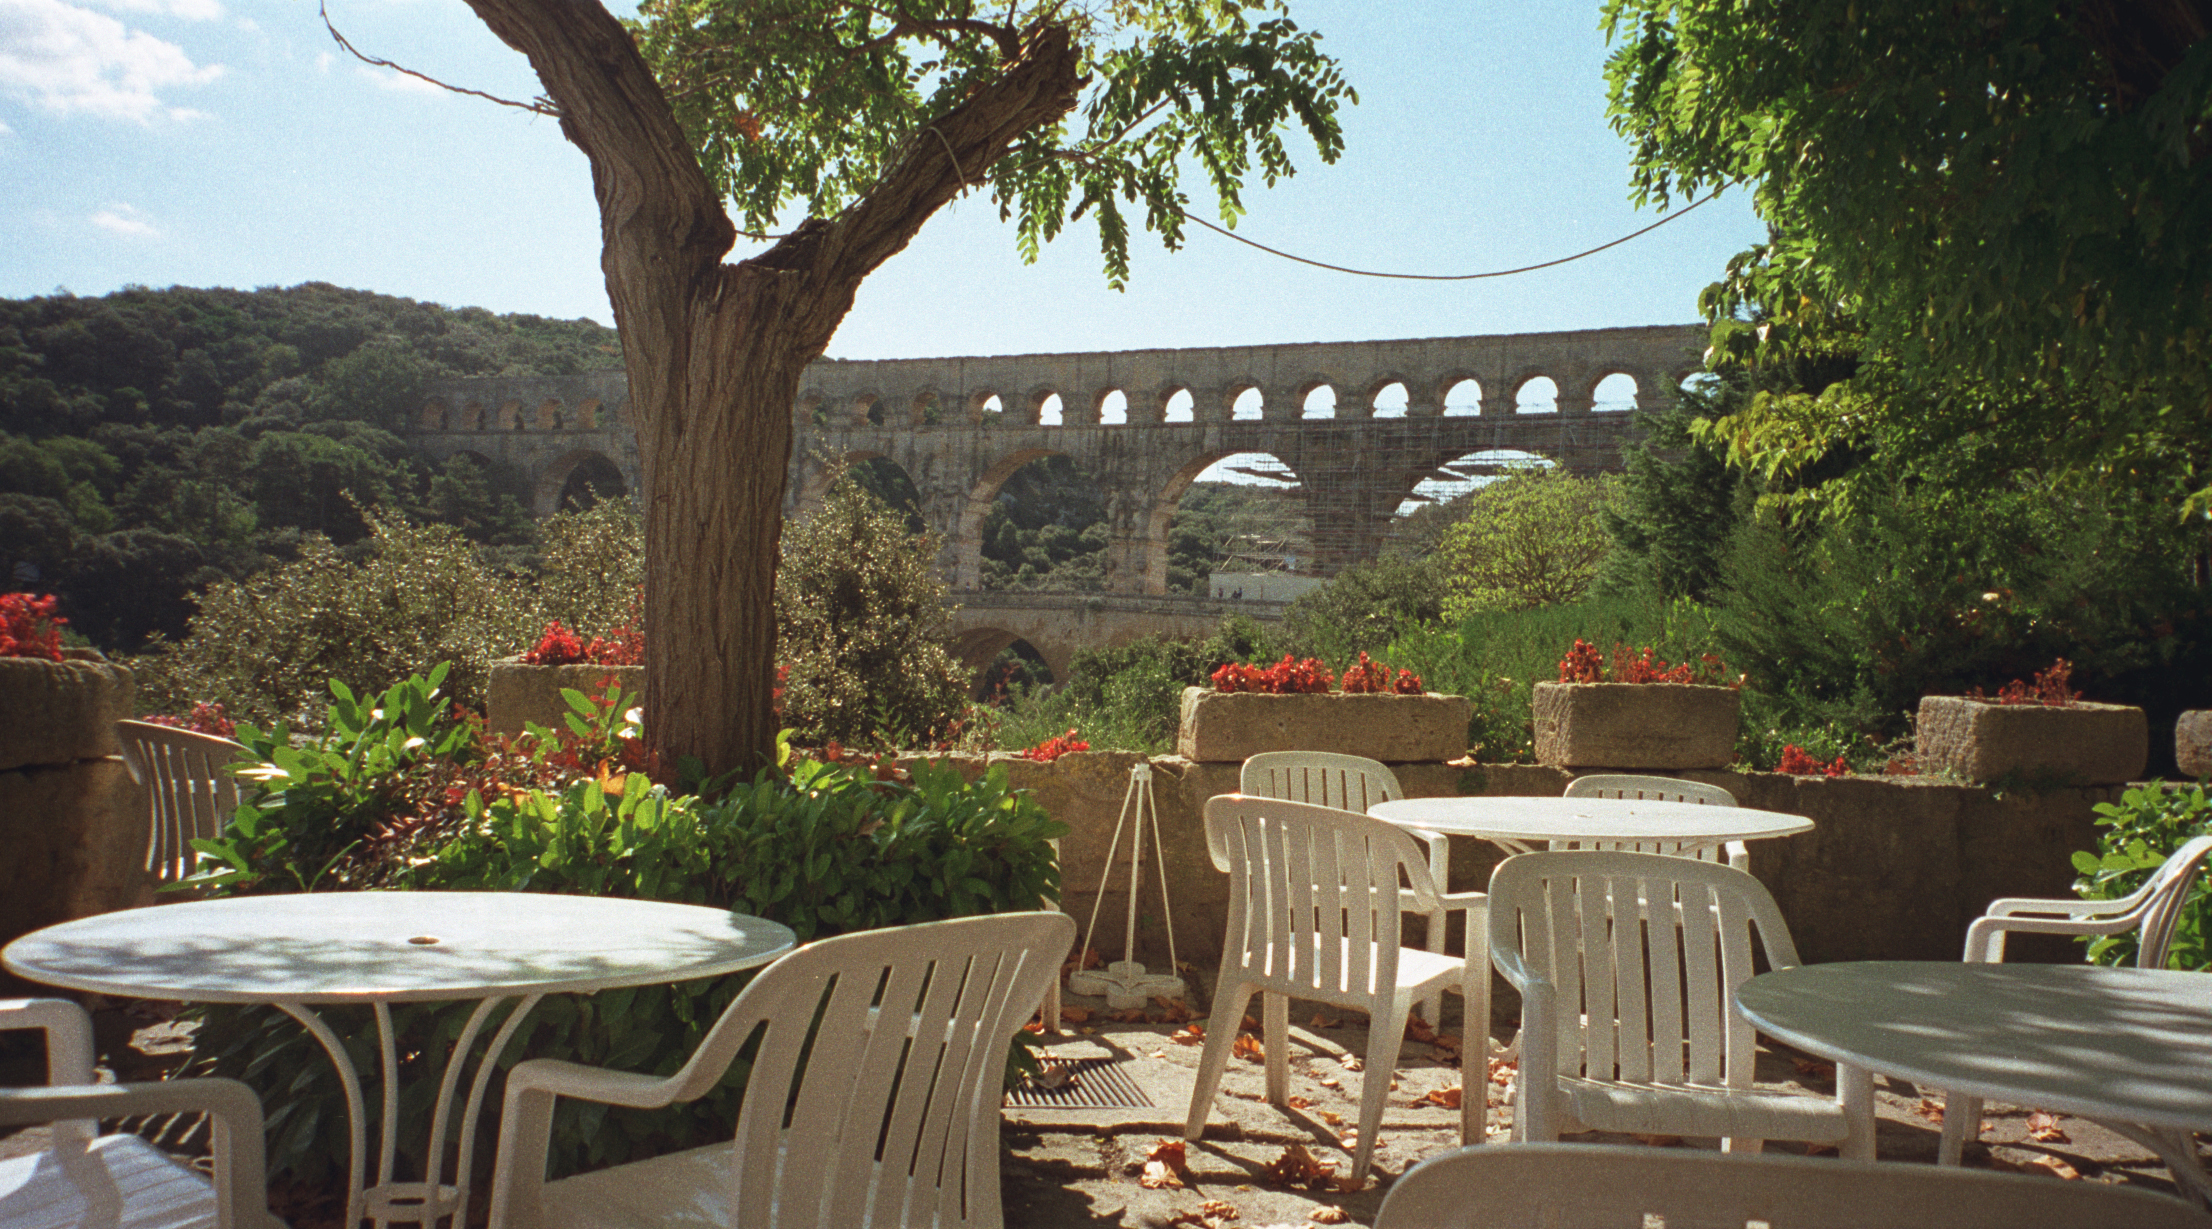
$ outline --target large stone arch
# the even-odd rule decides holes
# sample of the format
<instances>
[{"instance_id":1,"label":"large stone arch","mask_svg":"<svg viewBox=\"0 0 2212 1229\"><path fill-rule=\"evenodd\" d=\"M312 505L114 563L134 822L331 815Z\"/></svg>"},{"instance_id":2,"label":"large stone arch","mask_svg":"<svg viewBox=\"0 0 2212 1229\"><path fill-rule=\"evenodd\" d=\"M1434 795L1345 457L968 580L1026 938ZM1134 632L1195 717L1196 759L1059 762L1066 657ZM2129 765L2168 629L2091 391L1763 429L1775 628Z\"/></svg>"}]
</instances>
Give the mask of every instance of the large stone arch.
<instances>
[{"instance_id":1,"label":"large stone arch","mask_svg":"<svg viewBox=\"0 0 2212 1229\"><path fill-rule=\"evenodd\" d=\"M956 589L974 590L981 587L981 526L1000 490L1021 468L1034 461L1056 455L1070 455L1064 449L1040 447L1016 448L998 457L971 482L952 532L947 535L945 550Z\"/></svg>"},{"instance_id":2,"label":"large stone arch","mask_svg":"<svg viewBox=\"0 0 2212 1229\"><path fill-rule=\"evenodd\" d=\"M599 498L616 498L628 495L628 481L618 463L598 447L582 447L565 451L540 470L532 482L532 505L534 514L543 517L560 510L564 494L572 477L576 476L580 468L598 471L595 477L610 475L618 490L597 489Z\"/></svg>"}]
</instances>

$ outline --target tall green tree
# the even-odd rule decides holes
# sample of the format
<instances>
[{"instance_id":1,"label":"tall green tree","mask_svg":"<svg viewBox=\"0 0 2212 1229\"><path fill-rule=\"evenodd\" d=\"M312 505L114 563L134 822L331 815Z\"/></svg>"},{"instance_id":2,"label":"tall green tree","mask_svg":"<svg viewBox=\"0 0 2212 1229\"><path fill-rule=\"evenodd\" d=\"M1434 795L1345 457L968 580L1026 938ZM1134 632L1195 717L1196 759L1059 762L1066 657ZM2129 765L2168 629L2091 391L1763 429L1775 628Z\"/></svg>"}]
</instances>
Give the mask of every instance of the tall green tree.
<instances>
[{"instance_id":1,"label":"tall green tree","mask_svg":"<svg viewBox=\"0 0 2212 1229\"><path fill-rule=\"evenodd\" d=\"M1292 170L1284 132L1302 127L1327 161L1342 145L1335 110L1350 95L1331 59L1273 5L1236 0L1139 0L1089 7L1039 0L984 5L973 0L648 0L637 22L621 23L593 0L468 0L491 30L529 57L565 136L589 158L602 221L602 265L623 347L646 479L647 616L655 641L647 663L645 731L665 764L694 756L715 772L765 763L772 754L773 583L797 381L849 310L860 281L904 247L935 212L965 191L982 190L1013 220L1027 256L1084 213L1096 218L1109 282L1124 283L1131 209L1172 248L1181 240L1185 170L1202 176L1226 219L1238 217L1248 176L1271 183ZM739 232L725 205L773 246L748 260L725 263Z\"/></svg>"},{"instance_id":2,"label":"tall green tree","mask_svg":"<svg viewBox=\"0 0 2212 1229\"><path fill-rule=\"evenodd\" d=\"M1720 429L1737 461L1787 472L1839 444L1876 446L1901 459L1936 455L1975 436L2021 466L2123 475L2132 483L2166 482L2175 500L2212 500L2212 147L2212 11L2200 0L1820 0L1747 6L1732 0L1608 0L1604 22L1617 47L1608 64L1613 124L1635 144L1635 194L1644 201L1747 185L1772 238L1736 259L1705 300L1718 356L1757 359L1863 341L1869 372L1819 393L1759 398Z\"/></svg>"},{"instance_id":3,"label":"tall green tree","mask_svg":"<svg viewBox=\"0 0 2212 1229\"><path fill-rule=\"evenodd\" d=\"M1611 544L1603 517L1615 501L1615 482L1610 476L1582 478L1554 468L1519 472L1486 485L1463 497L1465 512L1444 534L1436 553L1446 576L1445 614L1456 618L1475 611L1524 609L1579 600L1588 591Z\"/></svg>"}]
</instances>

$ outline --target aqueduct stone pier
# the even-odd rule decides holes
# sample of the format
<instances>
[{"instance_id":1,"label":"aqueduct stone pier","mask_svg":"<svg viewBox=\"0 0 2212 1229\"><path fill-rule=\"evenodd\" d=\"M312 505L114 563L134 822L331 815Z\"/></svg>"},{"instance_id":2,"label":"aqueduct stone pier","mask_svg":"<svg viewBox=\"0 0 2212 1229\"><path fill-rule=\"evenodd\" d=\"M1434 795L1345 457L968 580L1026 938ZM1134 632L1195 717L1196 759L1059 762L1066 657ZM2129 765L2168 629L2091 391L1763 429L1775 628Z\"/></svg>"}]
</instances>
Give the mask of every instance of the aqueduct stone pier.
<instances>
[{"instance_id":1,"label":"aqueduct stone pier","mask_svg":"<svg viewBox=\"0 0 2212 1229\"><path fill-rule=\"evenodd\" d=\"M921 515L945 542L939 562L960 599L964 655L984 660L1018 636L1037 648L1060 678L1074 646L1117 642L1218 619L1220 602L1167 594L1168 523L1187 488L1211 464L1240 453L1269 453L1292 471L1314 528L1314 561L1324 575L1378 550L1397 511L1424 478L1461 476L1441 468L1497 450L1537 454L1579 473L1615 469L1633 430L1625 401L1595 407L1599 384L1626 375L1644 406L1700 367L1701 326L1654 327L1365 342L874 361L818 360L807 369L793 410L797 440L787 480L787 516L818 502L834 465L882 457L904 469L920 495ZM433 389L409 435L432 457L470 454L528 479L534 512L548 515L580 480L606 494L643 487L622 372L570 376L460 380ZM1108 513L1107 594L1015 595L980 592L982 523L1002 485L1026 463L1061 454L1098 479Z\"/></svg>"}]
</instances>

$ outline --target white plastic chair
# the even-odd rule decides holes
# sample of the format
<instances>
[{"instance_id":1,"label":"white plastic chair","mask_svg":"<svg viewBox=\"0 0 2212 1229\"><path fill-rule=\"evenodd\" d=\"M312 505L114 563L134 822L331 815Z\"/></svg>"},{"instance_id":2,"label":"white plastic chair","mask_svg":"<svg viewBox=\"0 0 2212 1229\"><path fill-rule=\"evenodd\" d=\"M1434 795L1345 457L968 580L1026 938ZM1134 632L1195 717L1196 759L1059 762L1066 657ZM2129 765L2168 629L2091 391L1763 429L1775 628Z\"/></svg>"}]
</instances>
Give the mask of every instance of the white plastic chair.
<instances>
[{"instance_id":1,"label":"white plastic chair","mask_svg":"<svg viewBox=\"0 0 2212 1229\"><path fill-rule=\"evenodd\" d=\"M252 1090L234 1080L211 1078L125 1084L94 1084L92 1025L84 1011L73 1002L58 999L0 1000L0 1029L41 1029L48 1035L48 1087L0 1089L0 1126L51 1123L52 1148L0 1162L0 1223L15 1229L203 1229L282 1229L282 1223L266 1212L262 1107ZM142 1114L204 1113L213 1122L213 1182L134 1135L95 1136L95 1121Z\"/></svg>"},{"instance_id":2,"label":"white plastic chair","mask_svg":"<svg viewBox=\"0 0 2212 1229\"><path fill-rule=\"evenodd\" d=\"M1412 1002L1450 988L1465 996L1468 1082L1483 1084L1489 1002L1484 896L1478 892L1442 897L1436 892L1414 837L1389 822L1320 805L1222 794L1205 804L1207 834L1216 867L1230 873L1229 922L1206 1039L1186 1127L1186 1139L1200 1139L1249 998L1262 995L1267 1096L1277 1106L1288 1101L1288 1003L1294 997L1365 1010L1371 1019L1352 1177L1365 1179ZM1468 911L1467 958L1400 948L1403 884L1420 915L1447 907ZM1480 1143L1484 1129L1479 1096L1463 1097L1462 1140Z\"/></svg>"},{"instance_id":3,"label":"white plastic chair","mask_svg":"<svg viewBox=\"0 0 2212 1229\"><path fill-rule=\"evenodd\" d=\"M1387 765L1366 757L1327 752L1281 751L1262 753L1248 758L1240 769L1240 794L1316 804L1364 814L1375 804L1404 797L1399 783ZM1431 881L1439 894L1448 893L1449 839L1445 834L1413 831L1409 833L1426 848ZM1445 952L1448 909L1439 909L1427 915L1425 946L1431 952ZM1418 1003L1418 1010L1426 1021L1438 1022L1443 1004L1439 996Z\"/></svg>"},{"instance_id":4,"label":"white plastic chair","mask_svg":"<svg viewBox=\"0 0 2212 1229\"><path fill-rule=\"evenodd\" d=\"M807 944L768 967L731 1003L684 1068L667 1077L609 1071L550 1060L522 1062L508 1075L490 1213L492 1229L532 1226L698 1225L838 1229L919 1225L999 1227L999 1114L1010 1038L1038 1007L1075 937L1075 921L1054 911L983 916L851 934ZM712 1145L546 1183L544 1173L556 1098L651 1109L700 1096L720 1083L742 1047L759 1035L732 1144Z\"/></svg>"},{"instance_id":5,"label":"white plastic chair","mask_svg":"<svg viewBox=\"0 0 2212 1229\"><path fill-rule=\"evenodd\" d=\"M1730 807L1739 805L1733 794L1720 787L1682 779L1636 775L1593 775L1572 779L1562 795L1569 798L1602 798L1645 799ZM1723 850L1708 844L1653 842L1604 844L1593 842L1580 843L1579 848L1611 848L1691 857L1706 861L1718 861L1723 851L1729 865L1741 870L1749 870L1749 856L1746 842L1728 842ZM1551 842L1549 849L1577 849L1575 842Z\"/></svg>"},{"instance_id":6,"label":"white plastic chair","mask_svg":"<svg viewBox=\"0 0 2212 1229\"><path fill-rule=\"evenodd\" d=\"M2166 1195L2099 1184L1899 1163L1871 1163L1787 1156L1729 1156L1687 1149L1650 1149L1568 1144L1533 1144L1502 1148L1465 1149L1430 1158L1397 1180L1381 1205L1373 1229L1644 1229L1655 1217L1668 1229L1867 1229L1872 1226L1909 1226L1939 1229L2212 1229L2212 1215Z\"/></svg>"},{"instance_id":7,"label":"white plastic chair","mask_svg":"<svg viewBox=\"0 0 2212 1229\"><path fill-rule=\"evenodd\" d=\"M2138 932L2137 968L2165 969L2177 921L2212 847L2212 836L2198 836L2184 843L2135 892L2116 900L2005 898L1994 901L1969 927L1962 958L1966 962L2003 962L2007 933L2014 932L2084 936L2117 934L2132 929ZM1937 1162L1946 1166L1960 1163L1970 1127L1978 1132L1984 1100L1961 1094L1948 1097ZM2155 1149L2165 1146L2194 1150L2179 1131L2160 1133L2129 1124L2103 1124Z\"/></svg>"},{"instance_id":8,"label":"white plastic chair","mask_svg":"<svg viewBox=\"0 0 2212 1229\"><path fill-rule=\"evenodd\" d=\"M239 806L239 789L226 766L249 753L244 746L231 740L141 721L126 720L115 723L124 758L135 780L144 788L149 802L149 834L146 867L163 885L177 882L192 873L198 856L189 843L193 838L214 839Z\"/></svg>"},{"instance_id":9,"label":"white plastic chair","mask_svg":"<svg viewBox=\"0 0 2212 1229\"><path fill-rule=\"evenodd\" d=\"M1733 992L1753 974L1751 940L1756 930L1771 969L1793 968L1800 961L1772 895L1745 871L1683 857L1623 851L1563 851L1522 854L1500 863L1490 883L1491 950L1497 968L1524 997L1516 1139L1543 1143L1584 1129L1722 1137L1724 1149L1756 1151L1765 1138L1839 1143L1846 1158L1873 1160L1873 1104L1849 1104L1753 1088L1755 1031L1734 1007ZM1838 1075L1839 1094L1859 1100L1865 1084Z\"/></svg>"}]
</instances>

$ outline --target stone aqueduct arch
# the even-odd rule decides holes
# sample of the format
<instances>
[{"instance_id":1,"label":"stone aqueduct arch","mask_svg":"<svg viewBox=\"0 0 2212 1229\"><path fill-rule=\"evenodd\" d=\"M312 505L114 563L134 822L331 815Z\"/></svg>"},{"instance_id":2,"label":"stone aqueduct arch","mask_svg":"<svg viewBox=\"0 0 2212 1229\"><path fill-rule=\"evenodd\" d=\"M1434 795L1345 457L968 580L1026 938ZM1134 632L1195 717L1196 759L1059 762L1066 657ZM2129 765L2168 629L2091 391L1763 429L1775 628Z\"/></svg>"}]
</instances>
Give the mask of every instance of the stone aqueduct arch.
<instances>
[{"instance_id":1,"label":"stone aqueduct arch","mask_svg":"<svg viewBox=\"0 0 2212 1229\"><path fill-rule=\"evenodd\" d=\"M1615 373L1633 377L1643 404L1699 368L1705 330L1689 325L1388 341L875 361L818 360L806 370L794 411L796 441L787 484L787 516L817 503L835 463L882 457L904 468L921 497L923 519L945 540L939 563L968 607L961 621L976 646L1010 632L1064 660L1057 642L1080 636L1110 643L1137 635L1179 623L1166 589L1168 520L1189 484L1209 463L1238 452L1272 453L1298 474L1326 574L1377 550L1397 508L1419 481L1466 453L1508 448L1540 454L1580 473L1616 469L1633 430L1627 414L1593 411L1595 388ZM597 453L615 465L631 492L644 488L622 372L457 381L433 389L410 435L433 457L468 451L514 469L529 481L535 513L549 514L571 468ZM1005 602L979 592L982 520L1002 484L1031 459L1066 454L1100 481L1108 515L1107 591L1115 608L1052 636L1035 617L987 614ZM1556 412L1518 413L1518 391L1543 376L1558 389ZM1444 414L1446 392L1470 378L1482 392L1479 414ZM1304 418L1307 394L1326 385L1336 394L1334 418ZM1377 417L1372 402L1394 383L1407 392L1404 413ZM1127 400L1126 422L1103 423L1100 411L1117 391ZM1250 389L1260 393L1260 416L1236 418L1233 406ZM1168 405L1186 392L1192 404L1187 420L1169 421ZM1058 425L1042 422L1042 406L1056 395L1064 408ZM1086 594L1051 598L1066 613L1082 607Z\"/></svg>"}]
</instances>

